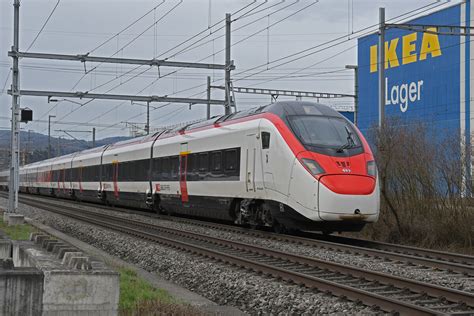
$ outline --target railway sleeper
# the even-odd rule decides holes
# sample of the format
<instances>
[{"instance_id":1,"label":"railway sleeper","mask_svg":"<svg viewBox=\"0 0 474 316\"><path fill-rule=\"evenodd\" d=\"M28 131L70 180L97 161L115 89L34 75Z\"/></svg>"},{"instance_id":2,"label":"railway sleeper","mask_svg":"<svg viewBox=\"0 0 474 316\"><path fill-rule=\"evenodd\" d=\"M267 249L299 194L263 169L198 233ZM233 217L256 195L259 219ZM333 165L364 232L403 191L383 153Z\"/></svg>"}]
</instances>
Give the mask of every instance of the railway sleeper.
<instances>
[{"instance_id":1,"label":"railway sleeper","mask_svg":"<svg viewBox=\"0 0 474 316\"><path fill-rule=\"evenodd\" d=\"M429 306L430 309L437 310L447 310L460 309L464 309L467 307L462 304L454 303L453 304L445 305L441 305Z\"/></svg>"},{"instance_id":2,"label":"railway sleeper","mask_svg":"<svg viewBox=\"0 0 474 316\"><path fill-rule=\"evenodd\" d=\"M416 304L421 305L425 305L439 303L443 303L443 299L441 298L430 298L432 299L419 300L415 300Z\"/></svg>"},{"instance_id":3,"label":"railway sleeper","mask_svg":"<svg viewBox=\"0 0 474 316\"><path fill-rule=\"evenodd\" d=\"M276 261L275 266L277 266L281 268L291 268L292 271L296 271L294 270L298 267L295 263L289 262L277 262Z\"/></svg>"},{"instance_id":4,"label":"railway sleeper","mask_svg":"<svg viewBox=\"0 0 474 316\"><path fill-rule=\"evenodd\" d=\"M343 280L348 278L350 276L344 275L337 275L332 277L326 278L325 279L325 280L334 281L338 281Z\"/></svg>"},{"instance_id":5,"label":"railway sleeper","mask_svg":"<svg viewBox=\"0 0 474 316\"><path fill-rule=\"evenodd\" d=\"M391 289L393 290L383 291L377 291L376 293L380 295L390 295L401 294L408 291L405 289Z\"/></svg>"},{"instance_id":6,"label":"railway sleeper","mask_svg":"<svg viewBox=\"0 0 474 316\"><path fill-rule=\"evenodd\" d=\"M338 283L353 287L357 286L358 288L363 289L365 290L370 283L366 283L368 282L360 279L354 278L351 277L351 278L347 280L343 280Z\"/></svg>"},{"instance_id":7,"label":"railway sleeper","mask_svg":"<svg viewBox=\"0 0 474 316\"><path fill-rule=\"evenodd\" d=\"M373 291L386 290L390 288L391 288L391 286L385 285L379 285L381 286L370 287L364 288L364 290L372 292Z\"/></svg>"},{"instance_id":8,"label":"railway sleeper","mask_svg":"<svg viewBox=\"0 0 474 316\"><path fill-rule=\"evenodd\" d=\"M396 299L405 300L414 300L419 299L425 296L425 294L423 293L410 293L412 294L402 295L396 296Z\"/></svg>"}]
</instances>

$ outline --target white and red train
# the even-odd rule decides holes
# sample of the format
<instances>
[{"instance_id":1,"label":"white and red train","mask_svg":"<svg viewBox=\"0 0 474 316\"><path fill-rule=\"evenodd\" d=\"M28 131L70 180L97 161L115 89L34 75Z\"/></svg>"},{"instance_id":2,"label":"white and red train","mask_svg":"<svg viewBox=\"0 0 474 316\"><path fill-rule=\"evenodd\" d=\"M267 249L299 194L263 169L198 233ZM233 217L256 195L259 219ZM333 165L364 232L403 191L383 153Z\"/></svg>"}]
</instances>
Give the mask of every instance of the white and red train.
<instances>
[{"instance_id":1,"label":"white and red train","mask_svg":"<svg viewBox=\"0 0 474 316\"><path fill-rule=\"evenodd\" d=\"M284 228L327 231L358 231L367 223L375 222L378 218L380 201L377 172L373 155L366 141L358 129L340 114L327 106L308 102L296 101L292 102L279 102L246 111L239 112L148 136L121 142L26 165L20 168L20 191L30 193L141 208L150 208L156 211L219 219L255 226L270 226L280 230ZM0 186L8 186L8 171L0 173Z\"/></svg>"}]
</instances>

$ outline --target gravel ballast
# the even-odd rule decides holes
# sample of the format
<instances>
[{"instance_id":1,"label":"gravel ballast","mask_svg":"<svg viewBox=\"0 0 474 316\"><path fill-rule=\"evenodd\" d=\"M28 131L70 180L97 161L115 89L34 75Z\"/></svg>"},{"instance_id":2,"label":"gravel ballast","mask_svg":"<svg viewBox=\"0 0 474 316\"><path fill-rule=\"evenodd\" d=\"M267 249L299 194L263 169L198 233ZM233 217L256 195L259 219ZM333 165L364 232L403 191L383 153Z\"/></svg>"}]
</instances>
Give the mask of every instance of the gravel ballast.
<instances>
[{"instance_id":1,"label":"gravel ballast","mask_svg":"<svg viewBox=\"0 0 474 316\"><path fill-rule=\"evenodd\" d=\"M74 206L122 217L143 221L147 223L153 223L172 228L194 232L220 238L225 238L281 251L315 258L335 262L346 265L354 266L372 271L387 273L410 279L469 292L474 292L474 279L470 278L458 273L454 273L443 270L437 271L416 265L396 264L392 262L356 254L350 254L335 250L329 249L323 249L314 247L250 236L234 232L229 232L191 224L168 220L164 220L145 215L134 213L118 212L111 210L97 208L89 205L76 205ZM57 200L54 202L67 205L70 202Z\"/></svg>"},{"instance_id":2,"label":"gravel ballast","mask_svg":"<svg viewBox=\"0 0 474 316\"><path fill-rule=\"evenodd\" d=\"M285 315L344 314L371 314L380 313L373 310L369 307L295 285L279 281L273 278L263 276L187 253L101 228L25 205L20 203L19 212L35 220L81 240L129 262L135 264L148 271L157 273L164 277L200 294L221 305L232 305L247 313L254 315L270 314L277 315ZM0 202L3 206L7 205L7 200L2 198ZM140 215L128 214L121 214L135 218ZM178 225L185 225L177 223L172 223Z\"/></svg>"}]
</instances>

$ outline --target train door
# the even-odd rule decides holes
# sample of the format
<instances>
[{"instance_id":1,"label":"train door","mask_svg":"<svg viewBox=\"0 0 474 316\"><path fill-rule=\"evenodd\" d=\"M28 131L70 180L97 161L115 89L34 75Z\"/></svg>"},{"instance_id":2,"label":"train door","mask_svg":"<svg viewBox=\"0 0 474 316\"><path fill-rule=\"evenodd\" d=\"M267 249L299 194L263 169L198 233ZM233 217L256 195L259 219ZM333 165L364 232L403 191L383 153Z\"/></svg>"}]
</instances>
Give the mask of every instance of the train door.
<instances>
[{"instance_id":1,"label":"train door","mask_svg":"<svg viewBox=\"0 0 474 316\"><path fill-rule=\"evenodd\" d=\"M262 162L263 182L265 189L275 189L274 177L273 170L274 164L277 162L273 160L271 148L270 150L271 144L271 134L269 131L261 130L260 131L261 158Z\"/></svg>"},{"instance_id":2,"label":"train door","mask_svg":"<svg viewBox=\"0 0 474 316\"><path fill-rule=\"evenodd\" d=\"M187 169L188 147L188 143L181 143L180 153L179 170L179 177L181 196L182 203L186 203L189 202L188 192L187 187L187 181L186 177Z\"/></svg>"},{"instance_id":3,"label":"train door","mask_svg":"<svg viewBox=\"0 0 474 316\"><path fill-rule=\"evenodd\" d=\"M246 188L247 192L256 192L255 185L256 160L256 153L257 149L256 142L256 134L247 135L246 164Z\"/></svg>"}]
</instances>

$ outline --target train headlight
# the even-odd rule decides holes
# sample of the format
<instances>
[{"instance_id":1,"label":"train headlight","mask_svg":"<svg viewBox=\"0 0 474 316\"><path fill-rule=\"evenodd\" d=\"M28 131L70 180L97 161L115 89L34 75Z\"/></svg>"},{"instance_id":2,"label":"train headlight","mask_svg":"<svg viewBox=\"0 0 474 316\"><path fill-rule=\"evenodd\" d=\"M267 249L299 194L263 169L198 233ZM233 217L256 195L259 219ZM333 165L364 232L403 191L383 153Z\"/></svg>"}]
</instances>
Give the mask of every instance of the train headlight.
<instances>
[{"instance_id":1,"label":"train headlight","mask_svg":"<svg viewBox=\"0 0 474 316\"><path fill-rule=\"evenodd\" d=\"M311 159L303 158L302 157L301 161L304 166L314 175L316 175L321 174L325 172L323 168L315 161Z\"/></svg>"},{"instance_id":2,"label":"train headlight","mask_svg":"<svg viewBox=\"0 0 474 316\"><path fill-rule=\"evenodd\" d=\"M367 174L371 176L376 177L377 173L377 169L375 161L368 161L367 164Z\"/></svg>"}]
</instances>

